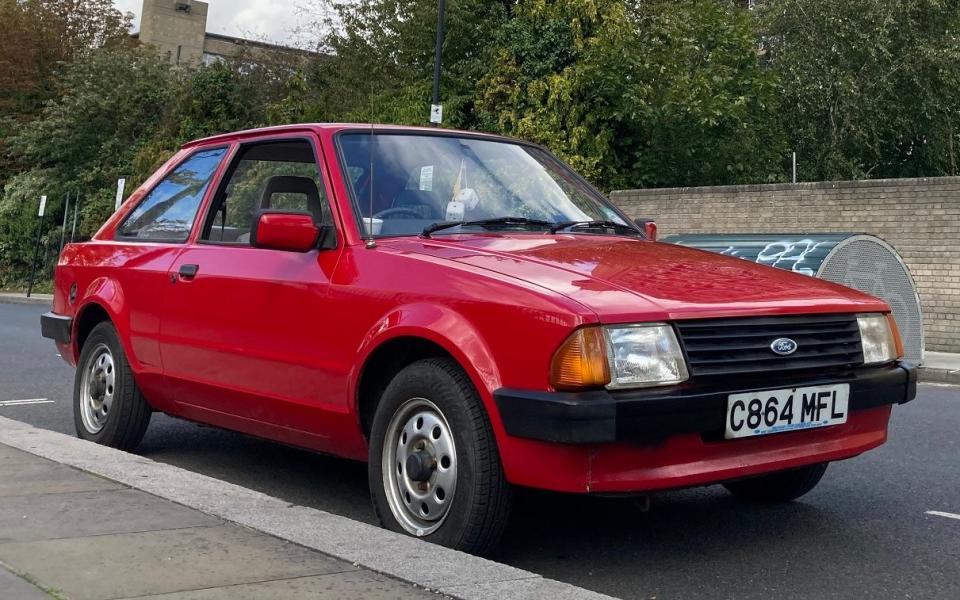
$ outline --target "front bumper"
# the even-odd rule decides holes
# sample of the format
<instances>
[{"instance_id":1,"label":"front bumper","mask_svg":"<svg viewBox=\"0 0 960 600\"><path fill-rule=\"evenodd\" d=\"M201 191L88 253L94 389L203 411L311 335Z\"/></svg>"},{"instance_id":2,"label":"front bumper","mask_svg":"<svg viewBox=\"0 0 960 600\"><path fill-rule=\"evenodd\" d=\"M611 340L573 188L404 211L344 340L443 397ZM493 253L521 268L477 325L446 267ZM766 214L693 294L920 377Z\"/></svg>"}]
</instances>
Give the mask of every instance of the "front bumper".
<instances>
[{"instance_id":1,"label":"front bumper","mask_svg":"<svg viewBox=\"0 0 960 600\"><path fill-rule=\"evenodd\" d=\"M51 312L47 312L41 316L41 333L43 337L51 339L63 344L69 344L71 340L73 318Z\"/></svg>"},{"instance_id":2,"label":"front bumper","mask_svg":"<svg viewBox=\"0 0 960 600\"><path fill-rule=\"evenodd\" d=\"M768 376L757 380L742 379L615 392L602 390L574 393L498 389L494 395L506 431L509 435L532 440L570 444L588 444L624 441L637 442L658 442L676 435L698 433L706 440L722 440L728 395L735 393L845 383L850 385L849 410L853 412L889 405L907 403L915 398L917 387L917 367L904 361L885 366L864 368L832 376L790 376L771 381Z\"/></svg>"}]
</instances>

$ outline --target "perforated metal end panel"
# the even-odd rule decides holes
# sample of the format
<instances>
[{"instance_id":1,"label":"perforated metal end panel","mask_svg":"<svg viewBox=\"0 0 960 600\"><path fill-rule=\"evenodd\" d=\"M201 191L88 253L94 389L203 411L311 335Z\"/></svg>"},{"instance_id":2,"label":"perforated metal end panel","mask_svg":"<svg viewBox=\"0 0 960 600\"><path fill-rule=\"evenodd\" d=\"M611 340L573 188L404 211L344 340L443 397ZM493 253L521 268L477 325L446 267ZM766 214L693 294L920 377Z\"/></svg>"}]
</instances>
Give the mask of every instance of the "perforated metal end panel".
<instances>
[{"instance_id":1,"label":"perforated metal end panel","mask_svg":"<svg viewBox=\"0 0 960 600\"><path fill-rule=\"evenodd\" d=\"M874 236L858 235L843 240L826 256L817 273L817 277L853 288L885 300L891 307L903 340L906 359L919 364L923 361L924 341L921 306L915 283L907 268L898 254L889 244Z\"/></svg>"}]
</instances>

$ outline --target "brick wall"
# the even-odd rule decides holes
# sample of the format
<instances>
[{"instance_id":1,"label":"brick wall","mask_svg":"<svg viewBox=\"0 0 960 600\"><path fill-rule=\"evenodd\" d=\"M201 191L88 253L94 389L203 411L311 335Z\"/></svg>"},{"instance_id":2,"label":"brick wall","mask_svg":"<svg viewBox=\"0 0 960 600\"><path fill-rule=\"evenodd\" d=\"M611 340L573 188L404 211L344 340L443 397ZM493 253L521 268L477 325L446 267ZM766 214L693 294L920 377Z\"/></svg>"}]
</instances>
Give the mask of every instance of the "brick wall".
<instances>
[{"instance_id":1,"label":"brick wall","mask_svg":"<svg viewBox=\"0 0 960 600\"><path fill-rule=\"evenodd\" d=\"M662 236L683 233L802 233L809 232L866 233L880 237L895 247L905 260L918 286L923 311L927 350L960 352L960 177L939 178L684 188L628 190L613 192L612 199L630 215L656 219Z\"/></svg>"}]
</instances>

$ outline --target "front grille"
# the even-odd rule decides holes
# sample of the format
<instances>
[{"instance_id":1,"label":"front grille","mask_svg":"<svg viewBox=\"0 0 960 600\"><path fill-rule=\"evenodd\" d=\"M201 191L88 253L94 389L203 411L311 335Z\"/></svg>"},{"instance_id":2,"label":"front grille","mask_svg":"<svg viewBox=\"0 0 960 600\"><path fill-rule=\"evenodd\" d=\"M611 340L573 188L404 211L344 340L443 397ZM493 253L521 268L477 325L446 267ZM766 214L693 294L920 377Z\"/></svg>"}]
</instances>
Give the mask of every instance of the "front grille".
<instances>
[{"instance_id":1,"label":"front grille","mask_svg":"<svg viewBox=\"0 0 960 600\"><path fill-rule=\"evenodd\" d=\"M856 315L805 315L778 317L703 319L678 321L676 326L687 357L691 377L806 370L826 371L843 369L863 363L862 347ZM780 356L772 351L770 343L779 338L789 338L797 343L797 351L787 356Z\"/></svg>"}]
</instances>

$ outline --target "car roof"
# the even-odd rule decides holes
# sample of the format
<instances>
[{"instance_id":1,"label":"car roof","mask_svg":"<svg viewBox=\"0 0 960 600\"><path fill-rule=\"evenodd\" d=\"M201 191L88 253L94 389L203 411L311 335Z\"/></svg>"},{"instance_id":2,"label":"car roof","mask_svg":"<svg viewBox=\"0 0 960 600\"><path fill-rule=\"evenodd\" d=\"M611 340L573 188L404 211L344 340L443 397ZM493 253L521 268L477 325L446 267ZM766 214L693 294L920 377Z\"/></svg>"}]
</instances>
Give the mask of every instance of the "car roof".
<instances>
[{"instance_id":1,"label":"car roof","mask_svg":"<svg viewBox=\"0 0 960 600\"><path fill-rule=\"evenodd\" d=\"M529 143L517 139L481 132L442 128L362 123L304 123L269 127L245 130L212 136L188 142L182 145L183 149L222 143L228 143L280 134L302 132L313 132L318 133L322 131L338 132L343 131L368 131L372 129L376 131L405 132L417 132L436 135L456 135L517 143Z\"/></svg>"}]
</instances>

